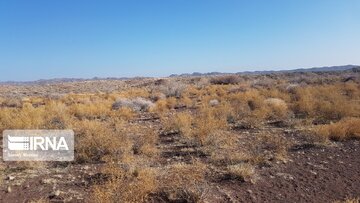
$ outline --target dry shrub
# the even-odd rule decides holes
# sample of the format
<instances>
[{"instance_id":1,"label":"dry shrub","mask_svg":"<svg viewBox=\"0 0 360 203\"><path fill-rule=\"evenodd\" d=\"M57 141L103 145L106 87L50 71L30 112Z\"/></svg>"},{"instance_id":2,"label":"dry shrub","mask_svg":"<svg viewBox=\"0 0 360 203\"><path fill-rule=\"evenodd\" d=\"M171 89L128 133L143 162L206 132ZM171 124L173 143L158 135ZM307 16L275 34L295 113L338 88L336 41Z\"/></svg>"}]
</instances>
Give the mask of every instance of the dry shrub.
<instances>
[{"instance_id":1,"label":"dry shrub","mask_svg":"<svg viewBox=\"0 0 360 203\"><path fill-rule=\"evenodd\" d=\"M116 95L116 98L127 98L131 99L139 97L144 98L149 98L150 95L149 90L148 90L144 88L140 88L136 87L137 88L130 88L124 91L123 91Z\"/></svg>"},{"instance_id":2,"label":"dry shrub","mask_svg":"<svg viewBox=\"0 0 360 203\"><path fill-rule=\"evenodd\" d=\"M345 95L349 97L351 99L359 99L360 97L360 93L359 88L360 90L359 84L352 82L348 82L350 83L345 83L344 85L344 89Z\"/></svg>"},{"instance_id":3,"label":"dry shrub","mask_svg":"<svg viewBox=\"0 0 360 203\"><path fill-rule=\"evenodd\" d=\"M193 164L185 164L179 163L168 166L163 170L159 177L160 181L160 187L159 189L161 193L165 193L167 197L166 198L168 202L198 202L202 201L206 192L206 180L205 182L206 165L196 160Z\"/></svg>"},{"instance_id":4,"label":"dry shrub","mask_svg":"<svg viewBox=\"0 0 360 203\"><path fill-rule=\"evenodd\" d=\"M210 82L209 78L205 77L201 77L195 84L195 86L199 88L203 88L209 85L210 83Z\"/></svg>"},{"instance_id":5,"label":"dry shrub","mask_svg":"<svg viewBox=\"0 0 360 203\"><path fill-rule=\"evenodd\" d=\"M202 89L201 92L202 96L209 96L213 98L222 97L226 96L228 93L228 87L229 89L230 85L211 85Z\"/></svg>"},{"instance_id":6,"label":"dry shrub","mask_svg":"<svg viewBox=\"0 0 360 203\"><path fill-rule=\"evenodd\" d=\"M164 84L159 87L158 86L158 91L162 92L167 97L175 97L179 98L181 97L183 92L187 87L185 84L179 81L169 80L164 81Z\"/></svg>"},{"instance_id":7,"label":"dry shrub","mask_svg":"<svg viewBox=\"0 0 360 203\"><path fill-rule=\"evenodd\" d=\"M360 118L345 118L339 121L339 122L326 125L322 125L315 128L315 134L321 138L329 139L333 140L338 141L355 138L358 139L360 138Z\"/></svg>"},{"instance_id":8,"label":"dry shrub","mask_svg":"<svg viewBox=\"0 0 360 203\"><path fill-rule=\"evenodd\" d=\"M230 178L237 179L248 182L249 181L253 182L255 179L255 169L251 164L247 163L243 163L241 164L231 165L227 167L228 172L230 176Z\"/></svg>"},{"instance_id":9,"label":"dry shrub","mask_svg":"<svg viewBox=\"0 0 360 203\"><path fill-rule=\"evenodd\" d=\"M267 119L284 119L288 117L288 110L287 105L284 100L277 98L270 98L266 99L262 96L259 95L258 97L254 97L250 99L248 99L248 105L251 111L249 116L248 118L258 119L259 121Z\"/></svg>"},{"instance_id":10,"label":"dry shrub","mask_svg":"<svg viewBox=\"0 0 360 203\"><path fill-rule=\"evenodd\" d=\"M343 201L336 201L333 203L360 203L360 198L347 198Z\"/></svg>"},{"instance_id":11,"label":"dry shrub","mask_svg":"<svg viewBox=\"0 0 360 203\"><path fill-rule=\"evenodd\" d=\"M132 149L134 154L137 155L137 154L144 155L151 157L158 155L159 151L156 145L158 138L157 132L150 128L145 127L141 128L140 127L138 128L132 129L132 133L134 133L133 137L132 135L131 137L134 143Z\"/></svg>"},{"instance_id":12,"label":"dry shrub","mask_svg":"<svg viewBox=\"0 0 360 203\"><path fill-rule=\"evenodd\" d=\"M287 117L288 111L287 105L284 100L277 98L269 98L264 101L267 106L270 110L269 112L270 112L268 116L270 118L278 118L283 119Z\"/></svg>"},{"instance_id":13,"label":"dry shrub","mask_svg":"<svg viewBox=\"0 0 360 203\"><path fill-rule=\"evenodd\" d=\"M46 110L45 118L46 124L45 122L46 128L53 129L66 129L72 121L71 120L68 108L65 104L59 102L51 101L45 105L45 112Z\"/></svg>"},{"instance_id":14,"label":"dry shrub","mask_svg":"<svg viewBox=\"0 0 360 203\"><path fill-rule=\"evenodd\" d=\"M223 97L219 96L204 96L202 99L202 104L203 105L199 106L199 110L200 114L209 113L218 118L218 120L222 120L225 121L229 119L234 116L233 113L233 109L229 102Z\"/></svg>"},{"instance_id":15,"label":"dry shrub","mask_svg":"<svg viewBox=\"0 0 360 203\"><path fill-rule=\"evenodd\" d=\"M233 84L237 84L243 81L241 77L236 75L228 75L226 76L219 76L211 78L210 82L211 84L224 85Z\"/></svg>"},{"instance_id":16,"label":"dry shrub","mask_svg":"<svg viewBox=\"0 0 360 203\"><path fill-rule=\"evenodd\" d=\"M35 107L43 105L45 105L46 101L50 99L45 99L41 97L31 97L30 99L30 103ZM50 100L51 103L51 101L54 102L59 102L56 100Z\"/></svg>"},{"instance_id":17,"label":"dry shrub","mask_svg":"<svg viewBox=\"0 0 360 203\"><path fill-rule=\"evenodd\" d=\"M114 132L107 124L102 122L91 120L85 120L83 121L79 121L74 124L73 128L75 132L75 137L76 143L75 147L77 158L76 156L76 161L81 163L84 162L96 162L103 161L102 158L106 156L116 156L120 159L127 155L127 152L131 149L131 144L127 138L122 134Z\"/></svg>"},{"instance_id":18,"label":"dry shrub","mask_svg":"<svg viewBox=\"0 0 360 203\"><path fill-rule=\"evenodd\" d=\"M108 126L112 129L113 129L116 134L127 134L129 131L126 130L131 130L129 127L128 129L129 121L124 120L123 118L114 116L115 117L112 117L108 120L107 121Z\"/></svg>"},{"instance_id":19,"label":"dry shrub","mask_svg":"<svg viewBox=\"0 0 360 203\"><path fill-rule=\"evenodd\" d=\"M248 123L252 126L256 126L260 124L260 123L271 115L272 110L265 102L266 98L260 94L259 90L252 89L245 92L239 92L230 96L229 97L230 104L232 108L234 116L237 120Z\"/></svg>"},{"instance_id":20,"label":"dry shrub","mask_svg":"<svg viewBox=\"0 0 360 203\"><path fill-rule=\"evenodd\" d=\"M170 98L162 99L158 100L155 104L151 109L152 112L157 112L155 113L162 114L168 112L170 109L174 109L177 105L177 99L173 97L168 97Z\"/></svg>"},{"instance_id":21,"label":"dry shrub","mask_svg":"<svg viewBox=\"0 0 360 203\"><path fill-rule=\"evenodd\" d=\"M198 114L194 119L193 137L195 142L201 145L205 145L208 140L215 132L219 130L226 129L227 127L227 123L226 116L220 116L223 114L219 111L215 111L217 110L213 108L203 107Z\"/></svg>"},{"instance_id":22,"label":"dry shrub","mask_svg":"<svg viewBox=\"0 0 360 203\"><path fill-rule=\"evenodd\" d=\"M168 97L170 98L162 99L158 100L155 104L150 110L152 112L156 113L160 116L162 116L166 113L170 111L170 110L175 108L178 104L178 102L176 98L174 97Z\"/></svg>"},{"instance_id":23,"label":"dry shrub","mask_svg":"<svg viewBox=\"0 0 360 203\"><path fill-rule=\"evenodd\" d=\"M286 102L290 102L291 100L291 95L285 90L281 90L280 88L282 87L273 87L269 89L259 89L260 94L267 98L278 98L285 101Z\"/></svg>"},{"instance_id":24,"label":"dry shrub","mask_svg":"<svg viewBox=\"0 0 360 203\"><path fill-rule=\"evenodd\" d=\"M319 85L312 86L300 87L295 89L293 93L286 93L285 91L281 91L273 87L266 89L259 88L257 89L251 89L241 92L236 92L225 96L230 103L237 120L252 120L258 123L265 119L286 119L292 109L298 117L309 118L315 118L323 120L338 120L344 117L355 117L360 115L360 111L359 98L360 90L359 86L351 83L347 84ZM276 98L276 102L273 98Z\"/></svg>"},{"instance_id":25,"label":"dry shrub","mask_svg":"<svg viewBox=\"0 0 360 203\"><path fill-rule=\"evenodd\" d=\"M22 108L15 117L13 121L14 125L18 127L16 128L23 129L29 129L33 128L37 129L45 127L44 126L44 122L45 108L41 107L42 108L35 108L30 104L24 104Z\"/></svg>"},{"instance_id":26,"label":"dry shrub","mask_svg":"<svg viewBox=\"0 0 360 203\"><path fill-rule=\"evenodd\" d=\"M118 118L113 118L109 123L109 125L114 131L117 134L125 136L124 138L125 149L131 149L131 154L138 155L144 155L148 158L155 157L160 153L157 147L158 137L158 131L151 126L134 124Z\"/></svg>"},{"instance_id":27,"label":"dry shrub","mask_svg":"<svg viewBox=\"0 0 360 203\"><path fill-rule=\"evenodd\" d=\"M130 119L134 118L135 114L134 110L130 108L126 107L123 107L119 109L113 113L113 116L121 119L128 120L132 120Z\"/></svg>"},{"instance_id":28,"label":"dry shrub","mask_svg":"<svg viewBox=\"0 0 360 203\"><path fill-rule=\"evenodd\" d=\"M161 99L165 99L166 97L166 95L160 92L155 91L151 93L150 98L151 100L155 102Z\"/></svg>"},{"instance_id":29,"label":"dry shrub","mask_svg":"<svg viewBox=\"0 0 360 203\"><path fill-rule=\"evenodd\" d=\"M183 113L178 113L173 116L169 118L163 118L163 128L166 133L175 132L179 132L185 140L190 144L201 145L201 150L205 153L211 156L213 162L221 164L234 163L242 162L248 158L244 153L239 151L238 148L236 136L224 130L226 127L225 121L217 120L220 116L216 117L210 116L205 118L198 115L197 117L193 118L191 114L187 112L181 112ZM216 116L216 111L211 113Z\"/></svg>"},{"instance_id":30,"label":"dry shrub","mask_svg":"<svg viewBox=\"0 0 360 203\"><path fill-rule=\"evenodd\" d=\"M251 85L252 87L257 88L269 88L273 87L276 83L277 82L273 79L266 76L261 76L261 78L253 80L252 84Z\"/></svg>"},{"instance_id":31,"label":"dry shrub","mask_svg":"<svg viewBox=\"0 0 360 203\"><path fill-rule=\"evenodd\" d=\"M168 105L167 104L167 100L165 99L162 99L158 100L155 104L155 106L150 110L153 112L155 112L159 114L160 115L164 114L165 112L169 111Z\"/></svg>"},{"instance_id":32,"label":"dry shrub","mask_svg":"<svg viewBox=\"0 0 360 203\"><path fill-rule=\"evenodd\" d=\"M76 104L71 105L70 108L70 113L76 117L80 119L104 119L110 116L111 111L110 106L112 105L108 102L96 102L96 103Z\"/></svg>"},{"instance_id":33,"label":"dry shrub","mask_svg":"<svg viewBox=\"0 0 360 203\"><path fill-rule=\"evenodd\" d=\"M251 159L251 156L245 153L232 148L225 148L218 151L212 151L211 156L211 162L218 166L231 165L242 163L246 162ZM204 151L208 153L208 151L206 150Z\"/></svg>"},{"instance_id":34,"label":"dry shrub","mask_svg":"<svg viewBox=\"0 0 360 203\"><path fill-rule=\"evenodd\" d=\"M170 97L166 99L166 105L168 109L174 109L177 104L177 99L174 97Z\"/></svg>"},{"instance_id":35,"label":"dry shrub","mask_svg":"<svg viewBox=\"0 0 360 203\"><path fill-rule=\"evenodd\" d=\"M123 202L130 203L145 202L145 201L151 193L155 192L157 188L156 173L153 169L149 168L137 169L133 171L127 171L123 169L119 166L114 164L108 164L102 171L110 175L110 179L103 184L96 185L92 188L92 192L91 199L95 202Z\"/></svg>"},{"instance_id":36,"label":"dry shrub","mask_svg":"<svg viewBox=\"0 0 360 203\"><path fill-rule=\"evenodd\" d=\"M360 107L357 95L358 95L360 91L360 87L352 87L351 93L349 93L349 87L342 84L336 84L332 85L320 85L297 88L294 96L294 100L293 110L296 114L313 118L319 118L325 120L338 120L345 117L353 117L360 116Z\"/></svg>"},{"instance_id":37,"label":"dry shrub","mask_svg":"<svg viewBox=\"0 0 360 203\"><path fill-rule=\"evenodd\" d=\"M155 143L144 143L144 144L140 146L138 150L140 154L146 155L148 157L157 157L155 156L159 155L159 150L156 146Z\"/></svg>"},{"instance_id":38,"label":"dry shrub","mask_svg":"<svg viewBox=\"0 0 360 203\"><path fill-rule=\"evenodd\" d=\"M237 139L236 135L226 131L218 131L208 138L206 145L202 147L202 151L207 154L211 157L211 162L215 164L220 166L227 165L232 165L244 162L250 159L249 155L248 155L242 151Z\"/></svg>"},{"instance_id":39,"label":"dry shrub","mask_svg":"<svg viewBox=\"0 0 360 203\"><path fill-rule=\"evenodd\" d=\"M17 109L11 108L4 108L0 109L0 130L9 129L64 129L68 127L69 123L71 123L71 118L66 105L62 103L50 101L44 105L35 108L29 103L25 103L22 108Z\"/></svg>"},{"instance_id":40,"label":"dry shrub","mask_svg":"<svg viewBox=\"0 0 360 203\"><path fill-rule=\"evenodd\" d=\"M124 107L133 109L135 111L148 111L154 104L149 100L147 100L143 98L137 97L138 98L131 99L121 98L116 100L112 105L112 109L115 110L119 109Z\"/></svg>"},{"instance_id":41,"label":"dry shrub","mask_svg":"<svg viewBox=\"0 0 360 203\"><path fill-rule=\"evenodd\" d=\"M186 88L188 89L185 89L182 95L182 96L186 96L190 98L194 98L198 97L201 93L201 88L203 88L207 86L208 85L201 86L203 87L199 87L192 85L191 85Z\"/></svg>"},{"instance_id":42,"label":"dry shrub","mask_svg":"<svg viewBox=\"0 0 360 203\"><path fill-rule=\"evenodd\" d=\"M15 98L11 98L7 99L2 99L1 106L3 107L16 108L20 108L22 107L22 103L21 99Z\"/></svg>"},{"instance_id":43,"label":"dry shrub","mask_svg":"<svg viewBox=\"0 0 360 203\"><path fill-rule=\"evenodd\" d=\"M35 108L30 104L24 104L22 108L21 109L5 108L6 109L1 108L0 111L0 128L1 130L8 129L41 129L45 128L45 119L44 119L46 112L44 107Z\"/></svg>"},{"instance_id":44,"label":"dry shrub","mask_svg":"<svg viewBox=\"0 0 360 203\"><path fill-rule=\"evenodd\" d=\"M188 97L185 96L181 97L181 98L179 102L180 106L188 107L189 108L194 106L194 102Z\"/></svg>"},{"instance_id":45,"label":"dry shrub","mask_svg":"<svg viewBox=\"0 0 360 203\"><path fill-rule=\"evenodd\" d=\"M250 161L255 164L262 164L265 162L274 160L285 161L287 160L288 156L288 149L290 145L290 143L287 139L280 135L274 134L265 133L261 133L256 135L256 139L253 141L253 145L250 146L252 154L251 159Z\"/></svg>"},{"instance_id":46,"label":"dry shrub","mask_svg":"<svg viewBox=\"0 0 360 203\"><path fill-rule=\"evenodd\" d=\"M251 89L243 93L238 93L238 99L246 101L249 106L250 110L255 110L262 107L263 106L263 102L265 98L261 95L259 90L253 89Z\"/></svg>"},{"instance_id":47,"label":"dry shrub","mask_svg":"<svg viewBox=\"0 0 360 203\"><path fill-rule=\"evenodd\" d=\"M92 103L92 102L90 98L93 95L91 94L68 94L61 98L61 101L67 105L78 104L88 104Z\"/></svg>"},{"instance_id":48,"label":"dry shrub","mask_svg":"<svg viewBox=\"0 0 360 203\"><path fill-rule=\"evenodd\" d=\"M244 93L235 93L227 96L227 99L232 109L232 111L235 117L240 120L241 119L249 116L251 110L248 104L247 98L245 97Z\"/></svg>"},{"instance_id":49,"label":"dry shrub","mask_svg":"<svg viewBox=\"0 0 360 203\"><path fill-rule=\"evenodd\" d=\"M182 136L183 136L186 138L190 138L192 134L192 116L191 114L186 112L181 112L183 113L178 113L173 116L169 118L162 118L162 121L165 132L180 132Z\"/></svg>"},{"instance_id":50,"label":"dry shrub","mask_svg":"<svg viewBox=\"0 0 360 203\"><path fill-rule=\"evenodd\" d=\"M132 108L136 110L148 111L151 107L153 107L154 104L149 100L142 98L138 97L136 98L131 102L133 102L133 106Z\"/></svg>"},{"instance_id":51,"label":"dry shrub","mask_svg":"<svg viewBox=\"0 0 360 203\"><path fill-rule=\"evenodd\" d=\"M296 100L294 103L294 107L293 108L295 113L300 114L304 114L310 116L314 116L315 114L314 110L315 108L315 103L314 101L315 99L311 92L310 88L298 88L297 90L296 88L296 92L295 96Z\"/></svg>"},{"instance_id":52,"label":"dry shrub","mask_svg":"<svg viewBox=\"0 0 360 203\"><path fill-rule=\"evenodd\" d=\"M145 202L155 196L155 199L158 195L161 199L165 196L165 201L177 201L198 202L203 199L206 189L205 175L206 167L205 165L197 161L192 164L176 164L157 170L142 166L141 167L127 166L121 163L114 162L113 160L109 159L105 167L103 168L102 173L109 177L103 184L100 182L92 188L92 192L91 199L97 202Z\"/></svg>"}]
</instances>

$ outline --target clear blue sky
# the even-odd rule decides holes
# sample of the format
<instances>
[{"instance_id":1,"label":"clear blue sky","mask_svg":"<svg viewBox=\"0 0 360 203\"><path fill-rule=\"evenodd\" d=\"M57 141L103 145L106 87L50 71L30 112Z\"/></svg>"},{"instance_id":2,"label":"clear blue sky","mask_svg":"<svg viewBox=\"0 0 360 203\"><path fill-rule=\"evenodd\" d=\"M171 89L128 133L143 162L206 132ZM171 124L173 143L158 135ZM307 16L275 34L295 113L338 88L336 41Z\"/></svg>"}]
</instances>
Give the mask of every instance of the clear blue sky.
<instances>
[{"instance_id":1,"label":"clear blue sky","mask_svg":"<svg viewBox=\"0 0 360 203\"><path fill-rule=\"evenodd\" d=\"M103 77L144 76L165 76L173 73L218 71L233 72L248 70L280 69L349 64L360 64L360 0L352 0L229 0L130 0L124 1L96 0L0 0L0 81L15 80L31 80L62 77L79 77L88 78L96 76Z\"/></svg>"}]
</instances>

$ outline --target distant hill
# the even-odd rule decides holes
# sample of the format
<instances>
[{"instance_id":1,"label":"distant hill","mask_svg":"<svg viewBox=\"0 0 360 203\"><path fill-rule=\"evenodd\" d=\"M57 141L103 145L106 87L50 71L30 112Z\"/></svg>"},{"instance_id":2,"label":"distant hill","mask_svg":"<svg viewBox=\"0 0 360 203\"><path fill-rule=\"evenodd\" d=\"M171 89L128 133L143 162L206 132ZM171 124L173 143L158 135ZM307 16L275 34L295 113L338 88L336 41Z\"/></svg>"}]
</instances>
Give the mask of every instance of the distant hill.
<instances>
[{"instance_id":1,"label":"distant hill","mask_svg":"<svg viewBox=\"0 0 360 203\"><path fill-rule=\"evenodd\" d=\"M360 66L356 65L346 65L342 66L335 66L319 67L307 68L293 69L287 70L269 71L262 71L244 72L237 72L240 74L248 73L257 74L277 73L284 73L303 72L323 72L338 71L342 71L349 70L353 68L360 68Z\"/></svg>"},{"instance_id":2,"label":"distant hill","mask_svg":"<svg viewBox=\"0 0 360 203\"><path fill-rule=\"evenodd\" d=\"M341 71L348 70L354 68L360 68L360 66L358 65L346 65L342 66L338 66L322 67L317 67L305 69L300 69L290 70L287 72L318 72L337 71Z\"/></svg>"},{"instance_id":3,"label":"distant hill","mask_svg":"<svg viewBox=\"0 0 360 203\"><path fill-rule=\"evenodd\" d=\"M281 73L286 73L305 72L325 72L338 71L342 71L349 70L355 68L360 68L360 66L358 65L346 65L342 66L336 66L320 67L306 68L294 69L284 70L280 70L274 71L276 70L262 71L248 71L238 72L235 74L241 74L245 75L247 74L251 75L255 74L262 74ZM207 73L201 73L195 72L191 74L190 73L178 74L173 74L168 77L187 77L206 76L219 75L230 74L234 74L232 73L213 72Z\"/></svg>"},{"instance_id":4,"label":"distant hill","mask_svg":"<svg viewBox=\"0 0 360 203\"><path fill-rule=\"evenodd\" d=\"M173 74L168 77L190 77L211 76L229 74L255 75L265 74L280 73L284 73L307 72L321 72L340 71L344 71L349 70L357 67L360 71L360 65L345 65L343 66L334 66L324 67L302 68L298 69L280 70L276 71L272 70L266 71L246 71L234 73L213 72L205 73L201 73L197 72L191 73ZM33 81L12 81L0 82L0 85L41 85L58 83L77 82L87 81L106 80L124 80L139 79L152 78L150 77L107 77L105 78L95 77L90 79L78 78L64 78L44 79Z\"/></svg>"},{"instance_id":5,"label":"distant hill","mask_svg":"<svg viewBox=\"0 0 360 203\"><path fill-rule=\"evenodd\" d=\"M95 77L90 79L80 78L61 78L47 79L43 79L32 81L10 81L0 82L0 84L7 85L34 85L34 84L38 85L53 84L58 83L77 82L89 81L106 80L127 80L132 79L147 78L145 77L132 77L134 78L126 77L118 77L120 78L114 77L107 77L105 78Z\"/></svg>"}]
</instances>

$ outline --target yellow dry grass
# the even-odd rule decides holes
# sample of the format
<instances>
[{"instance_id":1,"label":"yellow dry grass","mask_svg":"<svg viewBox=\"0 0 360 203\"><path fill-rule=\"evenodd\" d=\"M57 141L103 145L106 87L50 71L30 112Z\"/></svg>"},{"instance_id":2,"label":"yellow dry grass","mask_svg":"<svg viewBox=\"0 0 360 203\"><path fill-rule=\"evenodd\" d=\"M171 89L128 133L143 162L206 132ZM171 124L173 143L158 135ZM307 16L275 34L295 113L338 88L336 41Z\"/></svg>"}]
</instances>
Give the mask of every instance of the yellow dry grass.
<instances>
[{"instance_id":1,"label":"yellow dry grass","mask_svg":"<svg viewBox=\"0 0 360 203\"><path fill-rule=\"evenodd\" d=\"M232 178L239 179L243 181L254 181L255 171L254 167L250 164L246 163L242 163L244 164L231 165L227 167L229 174Z\"/></svg>"},{"instance_id":2,"label":"yellow dry grass","mask_svg":"<svg viewBox=\"0 0 360 203\"><path fill-rule=\"evenodd\" d=\"M95 185L92 189L91 199L95 202L122 202L131 203L144 202L150 193L156 191L157 187L156 174L154 170L149 168L136 169L135 171L125 171L117 166L113 164L109 164L104 170L105 174L109 174L110 178L102 185Z\"/></svg>"},{"instance_id":3,"label":"yellow dry grass","mask_svg":"<svg viewBox=\"0 0 360 203\"><path fill-rule=\"evenodd\" d=\"M338 141L348 139L355 138L359 139L360 137L360 118L344 118L338 122L329 124L327 125L323 125L316 127L314 131L315 131L316 135L324 139L329 139Z\"/></svg>"}]
</instances>

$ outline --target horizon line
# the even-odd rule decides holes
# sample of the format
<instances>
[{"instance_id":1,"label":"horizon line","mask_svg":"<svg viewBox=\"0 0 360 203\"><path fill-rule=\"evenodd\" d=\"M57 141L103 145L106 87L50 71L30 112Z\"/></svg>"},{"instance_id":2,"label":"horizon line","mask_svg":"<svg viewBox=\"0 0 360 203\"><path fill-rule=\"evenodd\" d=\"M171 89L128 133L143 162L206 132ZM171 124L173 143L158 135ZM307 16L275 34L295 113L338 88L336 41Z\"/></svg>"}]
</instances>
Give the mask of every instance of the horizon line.
<instances>
[{"instance_id":1,"label":"horizon line","mask_svg":"<svg viewBox=\"0 0 360 203\"><path fill-rule=\"evenodd\" d=\"M0 80L0 84L13 83L27 83L42 82L60 80L80 80L84 81L89 80L109 80L107 79L122 80L140 78L159 78L180 77L186 75L190 75L197 73L202 75L203 77L205 74L218 73L219 75L224 74L230 74L253 73L257 73L261 74L261 72L267 73L268 72L275 72L293 71L297 71L301 72L301 70L320 69L333 68L346 67L351 66L352 68L354 67L360 67L360 65L354 64L348 64L344 65L324 66L317 66L305 68L289 68L279 69L277 70L273 69L265 70L267 69L257 70L247 70L235 72L225 72L217 71L201 72L195 71L191 73L189 72L180 73L176 74L176 73L165 76L138 76L140 75L134 76L107 76L99 77L101 76L85 77L61 77L43 78L31 80L8 80L4 81ZM352 69L350 68L348 69L343 69L346 70ZM320 71L315 71L315 72L319 72ZM337 70L332 70L335 71Z\"/></svg>"}]
</instances>

